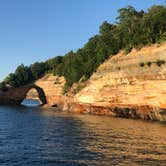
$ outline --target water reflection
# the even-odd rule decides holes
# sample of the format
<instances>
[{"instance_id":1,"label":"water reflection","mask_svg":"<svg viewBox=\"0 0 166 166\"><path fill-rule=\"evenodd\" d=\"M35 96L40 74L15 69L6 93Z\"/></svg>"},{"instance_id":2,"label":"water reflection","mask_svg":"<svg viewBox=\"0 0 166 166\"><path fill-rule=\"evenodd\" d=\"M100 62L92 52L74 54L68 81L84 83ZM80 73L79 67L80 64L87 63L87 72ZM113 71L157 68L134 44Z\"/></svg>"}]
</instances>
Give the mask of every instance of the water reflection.
<instances>
[{"instance_id":1,"label":"water reflection","mask_svg":"<svg viewBox=\"0 0 166 166\"><path fill-rule=\"evenodd\" d=\"M60 124L63 126L62 132L66 132L66 136L61 134L61 138L69 141L64 144L70 146L71 142L71 147L75 147L79 150L73 149L73 151L77 152L76 158L72 158L75 160L81 156L82 162L87 161L85 163L97 165L107 165L114 164L112 165L126 164L130 164L132 163L136 165L149 164L153 163L154 165L156 164L165 165L166 159L166 136L165 125L158 123L135 120L122 119L106 117L93 116L83 115L79 115L52 113L44 112L44 116L53 116L65 119L66 122L65 125ZM74 145L73 146L72 141L78 144ZM70 149L66 152L70 152ZM72 123L69 122L72 120ZM73 138L77 138L76 140Z\"/></svg>"},{"instance_id":2,"label":"water reflection","mask_svg":"<svg viewBox=\"0 0 166 166\"><path fill-rule=\"evenodd\" d=\"M31 108L20 107L19 109L6 107L0 107L0 164L5 165L31 165L35 166L44 165L56 165L60 166L79 165L92 165L99 166L104 165L108 166L113 165L161 165L165 166L166 160L166 137L165 124L135 120L106 117L87 115L72 114L60 112L56 112L52 110L41 110L37 107Z\"/></svg>"},{"instance_id":3,"label":"water reflection","mask_svg":"<svg viewBox=\"0 0 166 166\"><path fill-rule=\"evenodd\" d=\"M22 103L21 104L21 105L29 107L35 107L40 105L42 103L37 99L24 99Z\"/></svg>"}]
</instances>

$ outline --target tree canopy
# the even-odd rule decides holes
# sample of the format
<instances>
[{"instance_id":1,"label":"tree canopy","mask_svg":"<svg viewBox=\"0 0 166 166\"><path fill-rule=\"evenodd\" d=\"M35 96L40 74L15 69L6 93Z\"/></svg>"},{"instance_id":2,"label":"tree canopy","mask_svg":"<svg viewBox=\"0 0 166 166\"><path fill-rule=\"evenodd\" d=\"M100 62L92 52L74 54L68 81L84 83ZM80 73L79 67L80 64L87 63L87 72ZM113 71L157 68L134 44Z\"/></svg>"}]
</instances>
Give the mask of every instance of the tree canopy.
<instances>
[{"instance_id":1,"label":"tree canopy","mask_svg":"<svg viewBox=\"0 0 166 166\"><path fill-rule=\"evenodd\" d=\"M99 33L88 40L88 41L83 48L79 49L75 52L71 51L63 56L58 56L48 60L45 62L37 62L29 66L19 65L15 72L10 74L4 81L5 83L15 87L24 85L37 79L44 75L46 73L54 73L55 75L64 76L66 80L66 86L67 88L71 87L73 83L79 81L83 77L87 79L95 72L98 66L102 63L109 57L115 55L121 49L126 50L126 53L130 52L132 48L139 48L150 43L161 42L166 40L166 7L159 5L154 5L146 12L142 10L138 12L133 6L127 6L126 8L122 8L118 10L119 15L116 20L116 23L113 24L106 21L105 20L99 29Z\"/></svg>"}]
</instances>

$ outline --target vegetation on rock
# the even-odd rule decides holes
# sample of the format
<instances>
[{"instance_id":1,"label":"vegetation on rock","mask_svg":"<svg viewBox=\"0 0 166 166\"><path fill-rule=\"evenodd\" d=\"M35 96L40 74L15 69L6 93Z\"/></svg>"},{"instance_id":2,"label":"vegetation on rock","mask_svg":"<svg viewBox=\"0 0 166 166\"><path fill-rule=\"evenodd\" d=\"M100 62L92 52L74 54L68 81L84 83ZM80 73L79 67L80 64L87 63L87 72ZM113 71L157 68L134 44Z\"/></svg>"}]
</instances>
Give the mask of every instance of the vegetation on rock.
<instances>
[{"instance_id":1,"label":"vegetation on rock","mask_svg":"<svg viewBox=\"0 0 166 166\"><path fill-rule=\"evenodd\" d=\"M161 42L166 40L166 20L165 22L166 14L166 7L161 5L157 6L153 6L146 12L142 10L138 12L134 7L130 6L118 10L119 14L117 18L117 22L114 24L106 22L106 21L100 26L99 33L93 37L85 44L83 48L79 49L75 52L71 51L63 56L58 56L54 58L50 59L45 62L37 62L33 64L28 67L23 65L18 66L15 72L10 74L4 81L5 84L9 84L13 87L21 86L38 79L46 73L54 73L55 75L64 76L66 80L65 92L71 87L73 83L78 82L83 76L87 80L97 68L100 64L104 62L107 58L116 54L119 50L124 49L126 54L130 52L132 48L140 48L145 45L152 43ZM164 62L155 62L161 66ZM145 64L141 62L140 66L144 66ZM3 84L0 87L1 91L3 88ZM152 65L148 62L148 66Z\"/></svg>"},{"instance_id":2,"label":"vegetation on rock","mask_svg":"<svg viewBox=\"0 0 166 166\"><path fill-rule=\"evenodd\" d=\"M165 64L165 61L163 60L157 60L156 63L159 67L164 64Z\"/></svg>"},{"instance_id":3,"label":"vegetation on rock","mask_svg":"<svg viewBox=\"0 0 166 166\"><path fill-rule=\"evenodd\" d=\"M6 82L1 82L0 85L0 90L3 91L7 91L8 89L5 83Z\"/></svg>"}]
</instances>

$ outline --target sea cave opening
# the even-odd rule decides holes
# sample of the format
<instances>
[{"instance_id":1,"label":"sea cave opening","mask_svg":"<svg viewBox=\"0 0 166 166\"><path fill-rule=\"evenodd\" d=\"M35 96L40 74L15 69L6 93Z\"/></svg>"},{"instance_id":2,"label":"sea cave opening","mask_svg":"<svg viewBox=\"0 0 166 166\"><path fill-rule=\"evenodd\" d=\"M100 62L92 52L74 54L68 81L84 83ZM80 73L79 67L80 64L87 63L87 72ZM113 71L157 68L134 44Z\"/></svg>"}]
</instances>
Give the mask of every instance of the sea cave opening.
<instances>
[{"instance_id":1,"label":"sea cave opening","mask_svg":"<svg viewBox=\"0 0 166 166\"><path fill-rule=\"evenodd\" d=\"M42 89L38 87L34 87L36 88L31 88L26 94L26 96L22 102L21 105L29 107L35 107L46 104L46 98L44 93Z\"/></svg>"}]
</instances>

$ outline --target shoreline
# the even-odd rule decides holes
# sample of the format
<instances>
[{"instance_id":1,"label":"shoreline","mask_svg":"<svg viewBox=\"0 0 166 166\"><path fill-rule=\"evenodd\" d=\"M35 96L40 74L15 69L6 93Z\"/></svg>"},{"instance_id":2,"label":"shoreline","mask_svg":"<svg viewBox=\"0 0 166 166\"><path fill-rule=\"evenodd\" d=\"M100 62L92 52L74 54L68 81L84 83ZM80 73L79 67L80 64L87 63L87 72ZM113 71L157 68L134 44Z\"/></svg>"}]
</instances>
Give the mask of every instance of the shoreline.
<instances>
[{"instance_id":1,"label":"shoreline","mask_svg":"<svg viewBox=\"0 0 166 166\"><path fill-rule=\"evenodd\" d=\"M115 105L111 107L97 106L91 104L73 103L68 103L67 105L59 107L53 107L46 105L41 106L41 108L48 109L46 108L56 109L56 111L60 111L64 112L80 114L87 114L91 115L106 116L117 117L131 119L140 119L150 121L155 121L166 122L166 113L165 115L166 109L159 108L146 105L138 106L140 105L125 105L121 106Z\"/></svg>"}]
</instances>

